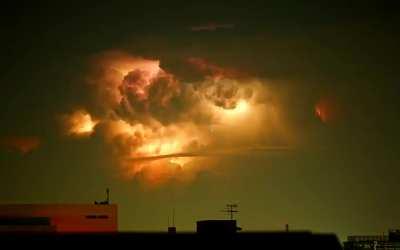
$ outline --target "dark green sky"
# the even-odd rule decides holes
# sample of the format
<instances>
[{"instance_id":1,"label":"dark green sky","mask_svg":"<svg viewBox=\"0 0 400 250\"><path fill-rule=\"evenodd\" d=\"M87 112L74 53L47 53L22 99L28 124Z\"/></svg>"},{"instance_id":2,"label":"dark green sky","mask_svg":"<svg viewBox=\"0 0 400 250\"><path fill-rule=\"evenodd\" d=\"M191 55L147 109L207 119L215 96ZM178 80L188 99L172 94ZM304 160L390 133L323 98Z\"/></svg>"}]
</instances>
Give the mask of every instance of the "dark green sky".
<instances>
[{"instance_id":1,"label":"dark green sky","mask_svg":"<svg viewBox=\"0 0 400 250\"><path fill-rule=\"evenodd\" d=\"M400 173L399 166L399 84L397 80L400 37L397 26L396 7L379 1L325 4L318 4L281 1L266 3L259 1L220 3L200 1L196 3L167 2L162 4L108 1L104 3L54 4L25 3L19 6L5 4L1 10L1 58L0 77L1 89L0 136L39 136L43 144L27 156L5 150L0 151L0 203L59 202L89 202L102 198L104 188L110 187L113 202L120 204L120 230L164 230L167 225L167 217L174 202L176 207L178 230L193 230L197 219L223 217L219 210L229 201L239 202L241 212L238 217L240 225L246 230L282 229L287 222L294 229L309 229L314 231L335 232L341 237L351 234L377 234L400 225L398 193ZM89 97L82 82L89 58L94 54L110 49L123 49L135 55L159 59L163 68L183 79L194 77L186 71L185 60L189 57L200 57L222 66L236 68L261 78L272 80L287 90L286 114L308 146L293 152L279 153L264 153L226 157L221 162L222 175L204 172L192 182L183 186L168 185L152 190L143 190L136 181L124 182L115 177L114 166L101 140L97 137L77 141L60 136L55 118L79 104L87 103ZM313 114L314 105L320 98L327 95L335 97L343 114L334 125L321 123ZM234 24L234 28L197 32L191 31L190 27L204 25L211 22L222 24Z\"/></svg>"}]
</instances>

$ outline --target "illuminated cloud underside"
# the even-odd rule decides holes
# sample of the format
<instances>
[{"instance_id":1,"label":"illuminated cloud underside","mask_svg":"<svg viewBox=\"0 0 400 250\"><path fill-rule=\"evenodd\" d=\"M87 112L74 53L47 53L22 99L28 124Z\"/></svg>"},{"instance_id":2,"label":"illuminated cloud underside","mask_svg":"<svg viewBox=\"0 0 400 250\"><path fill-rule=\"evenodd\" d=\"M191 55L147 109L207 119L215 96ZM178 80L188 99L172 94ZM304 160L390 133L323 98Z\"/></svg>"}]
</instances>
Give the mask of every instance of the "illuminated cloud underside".
<instances>
[{"instance_id":1,"label":"illuminated cloud underside","mask_svg":"<svg viewBox=\"0 0 400 250\"><path fill-rule=\"evenodd\" d=\"M87 111L80 109L81 110L77 110L70 114L62 116L66 127L66 131L67 135L80 137L83 136L87 136L91 135L94 131L94 128L98 122L98 121L93 119L92 117Z\"/></svg>"}]
</instances>

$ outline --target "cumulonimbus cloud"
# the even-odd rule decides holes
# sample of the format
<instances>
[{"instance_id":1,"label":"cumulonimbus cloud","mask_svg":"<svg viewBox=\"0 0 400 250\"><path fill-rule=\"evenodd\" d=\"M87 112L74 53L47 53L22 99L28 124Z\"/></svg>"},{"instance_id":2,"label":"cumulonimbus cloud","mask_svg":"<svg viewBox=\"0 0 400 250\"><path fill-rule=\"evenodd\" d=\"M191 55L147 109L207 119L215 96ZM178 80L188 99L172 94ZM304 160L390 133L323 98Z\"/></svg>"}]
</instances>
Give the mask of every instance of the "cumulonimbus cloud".
<instances>
[{"instance_id":1,"label":"cumulonimbus cloud","mask_svg":"<svg viewBox=\"0 0 400 250\"><path fill-rule=\"evenodd\" d=\"M255 148L254 145L262 145L270 148L289 144L289 139L285 137L285 123L280 113L279 105L273 93L268 87L268 83L255 77L244 77L235 70L223 68L200 58L192 58L187 62L198 68L204 76L200 81L187 83L161 68L159 60L142 58L120 51L108 51L95 56L92 62L93 66L86 78L95 101L94 106L74 111L63 116L67 134L73 136L99 134L110 147L110 152L119 164L122 175L128 178L141 176L152 183L159 183L178 176L186 179L205 168L195 164L199 156L221 156L234 153L245 152L244 148ZM96 110L96 115L91 114L88 110ZM238 149L232 151L232 146Z\"/></svg>"}]
</instances>

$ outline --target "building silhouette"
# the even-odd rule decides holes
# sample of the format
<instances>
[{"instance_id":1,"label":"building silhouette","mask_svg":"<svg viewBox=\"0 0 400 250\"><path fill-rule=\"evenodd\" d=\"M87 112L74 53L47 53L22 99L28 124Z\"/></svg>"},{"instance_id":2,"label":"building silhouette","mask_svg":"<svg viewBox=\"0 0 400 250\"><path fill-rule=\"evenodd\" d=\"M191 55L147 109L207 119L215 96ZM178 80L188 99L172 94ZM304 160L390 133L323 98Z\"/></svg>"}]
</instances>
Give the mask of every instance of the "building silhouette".
<instances>
[{"instance_id":1,"label":"building silhouette","mask_svg":"<svg viewBox=\"0 0 400 250\"><path fill-rule=\"evenodd\" d=\"M117 205L113 204L102 205L90 204L11 204L9 205L0 205L0 232L88 232L118 232L117 211Z\"/></svg>"},{"instance_id":2,"label":"building silhouette","mask_svg":"<svg viewBox=\"0 0 400 250\"><path fill-rule=\"evenodd\" d=\"M96 248L108 248L112 249L127 248L141 249L142 244L144 249L160 248L187 249L197 248L246 249L260 249L260 245L265 249L308 249L343 250L335 234L314 234L308 231L302 232L289 231L271 232L238 232L237 222L230 216L231 220L207 220L197 221L197 232L176 232L174 221L168 232L118 232L117 215L117 205L109 203L109 199L91 204L22 204L0 205L0 247L10 245L14 248L37 248L62 246L68 248L82 248L86 246L91 249Z\"/></svg>"},{"instance_id":3,"label":"building silhouette","mask_svg":"<svg viewBox=\"0 0 400 250\"><path fill-rule=\"evenodd\" d=\"M233 234L241 230L241 228L237 226L237 224L236 220L204 220L202 221L197 221L196 225L198 235L199 234Z\"/></svg>"},{"instance_id":4,"label":"building silhouette","mask_svg":"<svg viewBox=\"0 0 400 250\"><path fill-rule=\"evenodd\" d=\"M396 250L400 250L400 230L389 230L388 235L366 235L348 236L348 240L344 242L344 250Z\"/></svg>"}]
</instances>

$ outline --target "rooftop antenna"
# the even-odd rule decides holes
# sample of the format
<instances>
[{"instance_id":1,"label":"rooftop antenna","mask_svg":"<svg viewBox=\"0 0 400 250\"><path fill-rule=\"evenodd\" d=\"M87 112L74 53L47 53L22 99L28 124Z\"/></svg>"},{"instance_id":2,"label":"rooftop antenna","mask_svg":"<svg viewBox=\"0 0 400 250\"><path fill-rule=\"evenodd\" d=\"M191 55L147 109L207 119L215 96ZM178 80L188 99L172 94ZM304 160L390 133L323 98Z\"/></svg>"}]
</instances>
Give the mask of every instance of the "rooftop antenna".
<instances>
[{"instance_id":1,"label":"rooftop antenna","mask_svg":"<svg viewBox=\"0 0 400 250\"><path fill-rule=\"evenodd\" d=\"M168 233L171 234L176 234L175 219L175 208L173 208L172 213L172 226L169 226L168 229Z\"/></svg>"},{"instance_id":2,"label":"rooftop antenna","mask_svg":"<svg viewBox=\"0 0 400 250\"><path fill-rule=\"evenodd\" d=\"M227 203L226 208L225 210L222 210L222 212L228 213L231 221L232 219L233 221L233 217L234 213L238 213L239 211L237 209L238 205L236 204L228 204Z\"/></svg>"},{"instance_id":3,"label":"rooftop antenna","mask_svg":"<svg viewBox=\"0 0 400 250\"><path fill-rule=\"evenodd\" d=\"M172 204L173 202L172 211L172 225L170 226L168 225L168 233L171 234L176 234L175 219L175 203L174 194L173 190L174 192L173 188L171 194ZM169 224L169 218L168 220L168 224Z\"/></svg>"},{"instance_id":4,"label":"rooftop antenna","mask_svg":"<svg viewBox=\"0 0 400 250\"><path fill-rule=\"evenodd\" d=\"M109 204L110 202L110 200L109 195L110 191L108 187L106 190L106 204Z\"/></svg>"},{"instance_id":5,"label":"rooftop antenna","mask_svg":"<svg viewBox=\"0 0 400 250\"><path fill-rule=\"evenodd\" d=\"M175 208L174 206L172 213L172 226L175 227Z\"/></svg>"},{"instance_id":6,"label":"rooftop antenna","mask_svg":"<svg viewBox=\"0 0 400 250\"><path fill-rule=\"evenodd\" d=\"M110 204L109 193L110 191L108 187L106 190L106 200L102 201L95 201L95 204L98 205L106 205Z\"/></svg>"}]
</instances>

